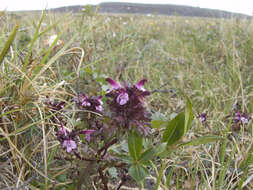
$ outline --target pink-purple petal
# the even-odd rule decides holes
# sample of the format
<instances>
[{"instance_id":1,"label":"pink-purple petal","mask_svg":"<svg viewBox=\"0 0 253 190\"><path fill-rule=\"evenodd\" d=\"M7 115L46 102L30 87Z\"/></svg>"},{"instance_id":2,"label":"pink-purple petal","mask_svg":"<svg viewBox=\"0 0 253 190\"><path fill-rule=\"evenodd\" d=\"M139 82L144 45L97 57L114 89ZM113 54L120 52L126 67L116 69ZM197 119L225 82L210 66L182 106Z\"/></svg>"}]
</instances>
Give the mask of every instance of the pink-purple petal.
<instances>
[{"instance_id":1,"label":"pink-purple petal","mask_svg":"<svg viewBox=\"0 0 253 190\"><path fill-rule=\"evenodd\" d=\"M125 92L121 92L117 97L116 101L117 101L118 104L123 105L124 105L128 102L129 98L128 94Z\"/></svg>"},{"instance_id":2,"label":"pink-purple petal","mask_svg":"<svg viewBox=\"0 0 253 190\"><path fill-rule=\"evenodd\" d=\"M98 96L96 100L101 104L99 105L103 105L102 96Z\"/></svg>"},{"instance_id":3,"label":"pink-purple petal","mask_svg":"<svg viewBox=\"0 0 253 190\"><path fill-rule=\"evenodd\" d=\"M81 96L82 97L85 99L87 99L88 98L86 94L84 93L82 93Z\"/></svg>"},{"instance_id":4,"label":"pink-purple petal","mask_svg":"<svg viewBox=\"0 0 253 190\"><path fill-rule=\"evenodd\" d=\"M99 106L96 106L96 110L100 112L104 111L103 110L103 108L100 104Z\"/></svg>"},{"instance_id":5,"label":"pink-purple petal","mask_svg":"<svg viewBox=\"0 0 253 190\"><path fill-rule=\"evenodd\" d=\"M67 131L61 123L61 133L65 136L67 136Z\"/></svg>"},{"instance_id":6,"label":"pink-purple petal","mask_svg":"<svg viewBox=\"0 0 253 190\"><path fill-rule=\"evenodd\" d=\"M145 79L143 79L141 80L135 84L135 87L138 89L142 91L145 91L144 86L144 84L148 81Z\"/></svg>"},{"instance_id":7,"label":"pink-purple petal","mask_svg":"<svg viewBox=\"0 0 253 190\"><path fill-rule=\"evenodd\" d=\"M110 78L107 78L106 80L111 86L111 88L107 91L110 92L113 90L118 89L123 87L120 85L121 84L115 81Z\"/></svg>"},{"instance_id":8,"label":"pink-purple petal","mask_svg":"<svg viewBox=\"0 0 253 190\"><path fill-rule=\"evenodd\" d=\"M85 93L80 94L82 95L78 95L74 97L74 101L77 103L82 103L88 98Z\"/></svg>"},{"instance_id":9,"label":"pink-purple petal","mask_svg":"<svg viewBox=\"0 0 253 190\"><path fill-rule=\"evenodd\" d=\"M95 130L90 129L88 130L83 130L79 133L87 135L88 134L93 134L91 133L95 132Z\"/></svg>"},{"instance_id":10,"label":"pink-purple petal","mask_svg":"<svg viewBox=\"0 0 253 190\"><path fill-rule=\"evenodd\" d=\"M82 106L86 106L87 107L91 106L91 104L88 100L84 100L82 103Z\"/></svg>"},{"instance_id":11,"label":"pink-purple petal","mask_svg":"<svg viewBox=\"0 0 253 190\"><path fill-rule=\"evenodd\" d=\"M62 145L63 148L66 148L67 153L71 152L72 150L77 148L76 142L72 140L64 140L64 141Z\"/></svg>"},{"instance_id":12,"label":"pink-purple petal","mask_svg":"<svg viewBox=\"0 0 253 190\"><path fill-rule=\"evenodd\" d=\"M242 116L241 119L241 120L243 124L247 124L249 122L248 118Z\"/></svg>"},{"instance_id":13,"label":"pink-purple petal","mask_svg":"<svg viewBox=\"0 0 253 190\"><path fill-rule=\"evenodd\" d=\"M90 135L96 131L94 130L84 130L80 132L83 134L85 134L85 138L89 143L90 141Z\"/></svg>"}]
</instances>

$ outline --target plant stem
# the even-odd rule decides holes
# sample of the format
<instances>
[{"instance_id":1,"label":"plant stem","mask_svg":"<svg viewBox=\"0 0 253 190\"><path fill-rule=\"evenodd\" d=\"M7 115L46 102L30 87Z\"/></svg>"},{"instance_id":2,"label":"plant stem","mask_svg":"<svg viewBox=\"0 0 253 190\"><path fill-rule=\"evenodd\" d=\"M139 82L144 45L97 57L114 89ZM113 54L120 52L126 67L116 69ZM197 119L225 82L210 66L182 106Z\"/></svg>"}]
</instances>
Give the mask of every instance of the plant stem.
<instances>
[{"instance_id":1,"label":"plant stem","mask_svg":"<svg viewBox=\"0 0 253 190\"><path fill-rule=\"evenodd\" d=\"M162 160L161 162L161 166L159 172L156 182L154 189L154 190L158 190L164 171L165 167L165 164L166 166L165 161Z\"/></svg>"},{"instance_id":2,"label":"plant stem","mask_svg":"<svg viewBox=\"0 0 253 190\"><path fill-rule=\"evenodd\" d=\"M103 156L101 157L103 158L107 152L107 149L114 144L117 143L118 140L116 139L114 139L108 143L98 150L97 155L99 155ZM103 154L101 155L101 154L103 151Z\"/></svg>"},{"instance_id":3,"label":"plant stem","mask_svg":"<svg viewBox=\"0 0 253 190\"><path fill-rule=\"evenodd\" d=\"M144 187L143 183L140 183L139 190L142 190Z\"/></svg>"}]
</instances>

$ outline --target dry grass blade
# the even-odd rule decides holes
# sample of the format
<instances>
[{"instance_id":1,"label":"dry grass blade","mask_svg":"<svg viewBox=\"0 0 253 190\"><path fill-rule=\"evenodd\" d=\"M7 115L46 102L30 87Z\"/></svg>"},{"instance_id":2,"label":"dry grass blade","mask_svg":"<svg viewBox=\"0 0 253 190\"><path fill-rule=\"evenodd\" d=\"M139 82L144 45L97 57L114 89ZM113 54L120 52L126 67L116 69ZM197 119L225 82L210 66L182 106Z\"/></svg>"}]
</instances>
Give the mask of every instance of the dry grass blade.
<instances>
[{"instance_id":1,"label":"dry grass blade","mask_svg":"<svg viewBox=\"0 0 253 190\"><path fill-rule=\"evenodd\" d=\"M41 120L42 120L41 124L42 128L43 142L43 152L44 160L43 158L44 162L44 175L46 176L44 180L45 182L45 190L49 189L48 188L47 179L48 179L47 170L48 170L47 165L47 142L45 130L44 118L42 114L42 112L39 106L37 104L36 106L39 112Z\"/></svg>"},{"instance_id":2,"label":"dry grass blade","mask_svg":"<svg viewBox=\"0 0 253 190\"><path fill-rule=\"evenodd\" d=\"M50 179L46 176L43 173L33 166L34 165L25 158L25 157L17 148L12 142L8 135L9 134L7 134L3 131L4 130L0 128L1 134L2 135L7 139L11 149L12 147L14 151L24 160L27 164L28 165L35 171L40 175L45 178L51 182L55 182L54 181Z\"/></svg>"},{"instance_id":3,"label":"dry grass blade","mask_svg":"<svg viewBox=\"0 0 253 190\"><path fill-rule=\"evenodd\" d=\"M35 82L49 67L58 59L65 54L64 53L64 52L68 47L69 46L73 43L74 39L78 36L76 34L69 42L65 44L63 48L54 55L48 62L44 67L43 65L43 67L38 74L34 77L32 81Z\"/></svg>"},{"instance_id":4,"label":"dry grass blade","mask_svg":"<svg viewBox=\"0 0 253 190\"><path fill-rule=\"evenodd\" d=\"M252 67L253 53L253 20L236 18L224 19L196 18L175 16L167 17L163 16L91 14L86 11L67 13L49 11L39 12L0 12L0 164L0 189L72 189L83 181L91 182L89 189L103 189L103 180L96 174L99 166L109 162L114 153L128 155L127 143L121 140L125 138L128 132L114 135L120 142L105 152L105 161L99 158L97 163L91 157L96 154L96 148L102 146L110 133L111 115L107 105L109 97L105 95L109 86L105 79L109 77L123 84L123 81L134 84L142 78L147 78L145 89L153 93L148 97L147 107L158 120L170 120L185 107L183 94L187 94L191 100L195 119L185 137L181 139L180 144L189 146L178 146L170 155L161 147L162 156L155 155L147 172L147 176L143 189L154 189L156 181L160 189L188 189L223 190L238 189L249 190L253 189L252 141L253 83ZM137 185L124 175L130 167L124 163L112 168L103 168L102 174L108 178L109 189L113 189L123 182L121 188L126 189L137 189ZM62 125L71 132L96 128L89 143L84 133L74 139L78 148L69 152L63 145L69 137L59 138ZM87 110L75 103L76 95L84 93L89 97L103 96L103 113ZM152 138L146 139L143 148L159 145L164 127L152 129ZM235 123L235 116L238 111L249 115L248 122L245 120ZM202 122L199 117L202 113L206 113L206 121ZM16 23L22 23L22 29L18 30ZM97 118L96 125L91 122L92 118ZM92 166L89 172L85 169L87 165ZM106 135L100 135L105 128ZM80 187L85 189L86 182ZM164 167L164 172L158 170ZM215 143L220 139L222 143ZM90 178L84 175L85 171Z\"/></svg>"}]
</instances>

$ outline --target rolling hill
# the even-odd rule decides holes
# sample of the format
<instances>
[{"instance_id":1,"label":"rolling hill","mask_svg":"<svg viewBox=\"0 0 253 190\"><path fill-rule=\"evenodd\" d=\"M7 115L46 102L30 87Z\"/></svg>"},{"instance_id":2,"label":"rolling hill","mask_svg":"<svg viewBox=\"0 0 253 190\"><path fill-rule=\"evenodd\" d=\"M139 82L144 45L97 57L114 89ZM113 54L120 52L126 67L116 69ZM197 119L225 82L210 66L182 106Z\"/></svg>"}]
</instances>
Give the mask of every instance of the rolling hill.
<instances>
[{"instance_id":1,"label":"rolling hill","mask_svg":"<svg viewBox=\"0 0 253 190\"><path fill-rule=\"evenodd\" d=\"M187 6L177 5L165 4L149 4L129 3L113 2L109 2L107 3L100 3L98 6L99 7L98 12L100 13L104 13L137 14L152 14L172 16L178 15L179 16L205 17L218 18L229 18L233 17L246 18L251 18L253 17L247 15L225 11L212 9L203 8ZM79 5L76 6L61 7L59 8L51 9L51 11L61 12L65 12L69 11L76 12L83 10L83 6ZM92 5L92 9L95 10L97 6L93 6Z\"/></svg>"}]
</instances>

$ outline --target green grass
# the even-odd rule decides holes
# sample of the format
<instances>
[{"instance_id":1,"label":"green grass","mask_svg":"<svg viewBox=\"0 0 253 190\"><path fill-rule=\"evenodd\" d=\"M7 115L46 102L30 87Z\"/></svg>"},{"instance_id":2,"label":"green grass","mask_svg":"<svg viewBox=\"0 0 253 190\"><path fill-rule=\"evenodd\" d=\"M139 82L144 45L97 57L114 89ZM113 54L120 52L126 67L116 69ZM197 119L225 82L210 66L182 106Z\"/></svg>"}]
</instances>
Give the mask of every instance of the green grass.
<instances>
[{"instance_id":1,"label":"green grass","mask_svg":"<svg viewBox=\"0 0 253 190\"><path fill-rule=\"evenodd\" d=\"M43 15L36 13L6 13L0 15L0 53L3 49L18 22L19 28L14 40L8 51L4 56L0 68L0 188L7 189L26 187L30 189L74 189L70 171L74 166L69 163L52 159L54 156L62 154L60 150L55 148L60 144L56 141L54 128L48 119L48 114L43 104L46 100L46 96L52 97L56 100L65 100L69 110L72 105L71 101L76 92L85 91L90 95L99 95L105 87L104 78L109 77L123 81L134 83L145 77L149 80L145 87L149 90L157 90L148 100L149 109L155 112L165 113L166 117L184 108L184 93L192 100L194 115L207 111L208 117L207 124L203 125L196 119L184 141L203 135L219 135L225 138L223 142L197 146L182 147L172 153L170 157L165 160L165 174L159 173L160 165L153 166L160 180L160 188L168 189L253 189L253 168L252 151L253 137L252 122L236 131L231 130L231 120L235 105L243 112L253 113L253 77L252 73L253 65L253 20L192 18L182 17L163 17L157 16L153 18L137 15L96 15L91 17L80 14L56 14L48 12ZM45 43L52 34L60 34L50 49ZM74 116L66 114L68 121L74 126ZM57 46L57 40L61 40L63 44ZM157 139L162 138L158 134Z\"/></svg>"}]
</instances>

